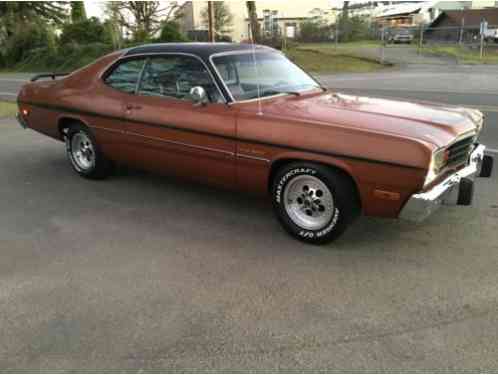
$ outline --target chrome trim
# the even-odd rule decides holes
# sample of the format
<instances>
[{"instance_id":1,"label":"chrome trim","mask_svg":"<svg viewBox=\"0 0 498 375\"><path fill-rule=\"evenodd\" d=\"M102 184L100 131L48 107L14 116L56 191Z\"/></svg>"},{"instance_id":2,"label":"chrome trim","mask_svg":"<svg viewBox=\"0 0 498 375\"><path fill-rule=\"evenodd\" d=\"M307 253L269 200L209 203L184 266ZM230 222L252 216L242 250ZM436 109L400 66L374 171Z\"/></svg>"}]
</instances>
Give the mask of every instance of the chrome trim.
<instances>
[{"instance_id":1,"label":"chrome trim","mask_svg":"<svg viewBox=\"0 0 498 375\"><path fill-rule=\"evenodd\" d=\"M229 102L226 97L223 93L219 86L217 81L213 75L207 64L198 56L194 54L182 52L158 52L154 53L145 53L129 55L122 55L117 59L110 64L100 73L99 78L102 83L109 87L104 81L103 78L115 65L119 65L122 60L125 60L143 57L158 56L165 55L172 56L177 55L193 57L202 63L212 80L219 92L219 93L224 100L226 105ZM138 95L137 93L133 95Z\"/></svg>"},{"instance_id":2,"label":"chrome trim","mask_svg":"<svg viewBox=\"0 0 498 375\"><path fill-rule=\"evenodd\" d=\"M252 99L243 100L239 101L235 100L231 92L222 77L213 60L213 58L223 56L232 55L262 53L275 53L285 57L285 54L277 50L271 49L266 47L256 46L261 49L258 51L249 50L231 51L216 53L209 56L209 61L215 72L218 78L227 92L232 102L228 104L234 104L245 103L264 100L271 99L276 97L289 95L284 93ZM322 87L319 82L307 72L300 67L289 60L293 64L295 65L307 75L317 84L317 89L323 88ZM311 89L302 91L302 92L311 91Z\"/></svg>"},{"instance_id":3,"label":"chrome trim","mask_svg":"<svg viewBox=\"0 0 498 375\"><path fill-rule=\"evenodd\" d=\"M443 181L426 192L422 192L411 196L398 217L402 219L416 222L420 222L426 219L442 205L456 205L458 200L459 186L462 179L467 178L473 179L479 175L486 147L483 145L478 145L471 154L468 165L464 168L456 172L448 177Z\"/></svg>"},{"instance_id":4,"label":"chrome trim","mask_svg":"<svg viewBox=\"0 0 498 375\"><path fill-rule=\"evenodd\" d=\"M265 158L257 157L244 154L236 154L237 158L242 158L254 160L261 161L268 163L270 163L270 160Z\"/></svg>"},{"instance_id":5,"label":"chrome trim","mask_svg":"<svg viewBox=\"0 0 498 375\"><path fill-rule=\"evenodd\" d=\"M161 138L155 137L146 136L139 133L127 131L126 134L132 135L147 139L164 143L167 143L179 146L187 147L201 150L206 151L219 153L232 157L236 154L233 152L202 146L185 143L176 141L169 140Z\"/></svg>"},{"instance_id":6,"label":"chrome trim","mask_svg":"<svg viewBox=\"0 0 498 375\"><path fill-rule=\"evenodd\" d=\"M475 142L477 135L477 134L475 130L470 130L466 132L461 134L452 141L452 142L445 146L440 147L433 151L431 157L431 165L432 163L432 158L439 152L448 150L455 144L467 138L474 137L474 142ZM429 175L430 171L428 171L428 173L426 177L426 182L423 187L425 187L429 185L439 176L445 172L448 171L449 167L450 166L446 165L438 172L439 173L433 177L430 181L427 181L427 176Z\"/></svg>"},{"instance_id":7,"label":"chrome trim","mask_svg":"<svg viewBox=\"0 0 498 375\"><path fill-rule=\"evenodd\" d=\"M92 129L106 131L121 134L126 134L126 131L109 128L105 127L95 126L89 125L88 127Z\"/></svg>"}]
</instances>

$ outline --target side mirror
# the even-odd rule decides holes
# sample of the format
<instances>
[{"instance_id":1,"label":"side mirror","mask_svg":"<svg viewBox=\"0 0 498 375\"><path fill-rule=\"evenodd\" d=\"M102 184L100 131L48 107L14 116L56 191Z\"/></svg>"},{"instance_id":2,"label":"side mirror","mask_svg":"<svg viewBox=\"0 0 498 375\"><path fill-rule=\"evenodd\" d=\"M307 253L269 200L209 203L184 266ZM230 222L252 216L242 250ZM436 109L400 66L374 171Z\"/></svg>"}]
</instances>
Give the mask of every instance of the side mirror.
<instances>
[{"instance_id":1,"label":"side mirror","mask_svg":"<svg viewBox=\"0 0 498 375\"><path fill-rule=\"evenodd\" d=\"M196 86L190 89L190 96L195 106L205 105L209 102L206 91L205 90L202 86Z\"/></svg>"}]
</instances>

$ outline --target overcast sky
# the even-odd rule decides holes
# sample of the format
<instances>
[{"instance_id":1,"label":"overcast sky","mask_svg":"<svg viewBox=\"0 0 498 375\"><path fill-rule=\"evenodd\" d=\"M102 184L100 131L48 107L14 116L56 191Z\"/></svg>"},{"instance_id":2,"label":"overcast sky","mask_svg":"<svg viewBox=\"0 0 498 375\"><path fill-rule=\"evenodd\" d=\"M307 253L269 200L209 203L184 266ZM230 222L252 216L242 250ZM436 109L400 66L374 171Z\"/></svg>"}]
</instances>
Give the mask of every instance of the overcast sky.
<instances>
[{"instance_id":1,"label":"overcast sky","mask_svg":"<svg viewBox=\"0 0 498 375\"><path fill-rule=\"evenodd\" d=\"M97 17L102 18L103 16L103 5L104 1L85 1L85 6L86 12L88 17Z\"/></svg>"},{"instance_id":2,"label":"overcast sky","mask_svg":"<svg viewBox=\"0 0 498 375\"><path fill-rule=\"evenodd\" d=\"M96 1L90 0L92 1L85 1L85 6L87 14L90 17L94 16L96 17L103 18L103 9L105 1ZM330 0L331 7L335 7L342 6L343 1L339 0ZM275 0L276 4L279 1L294 1L297 6L298 1L303 1L301 0ZM352 1L353 3L356 1Z\"/></svg>"}]
</instances>

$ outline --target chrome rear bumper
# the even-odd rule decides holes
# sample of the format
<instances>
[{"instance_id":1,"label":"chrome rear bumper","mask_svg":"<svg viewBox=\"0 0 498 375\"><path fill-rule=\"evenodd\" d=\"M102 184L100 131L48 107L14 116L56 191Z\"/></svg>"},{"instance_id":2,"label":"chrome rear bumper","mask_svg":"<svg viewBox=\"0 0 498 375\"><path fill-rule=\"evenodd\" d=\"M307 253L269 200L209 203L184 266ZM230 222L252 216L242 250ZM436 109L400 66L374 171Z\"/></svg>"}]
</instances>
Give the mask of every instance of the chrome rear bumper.
<instances>
[{"instance_id":1,"label":"chrome rear bumper","mask_svg":"<svg viewBox=\"0 0 498 375\"><path fill-rule=\"evenodd\" d=\"M464 168L453 174L437 185L425 192L413 195L405 205L398 218L411 221L420 222L426 219L442 205L457 205L462 191L461 185L468 186L469 179L471 182L480 174L486 147L483 145L478 145L471 154L468 165ZM463 185L463 179L467 183Z\"/></svg>"}]
</instances>

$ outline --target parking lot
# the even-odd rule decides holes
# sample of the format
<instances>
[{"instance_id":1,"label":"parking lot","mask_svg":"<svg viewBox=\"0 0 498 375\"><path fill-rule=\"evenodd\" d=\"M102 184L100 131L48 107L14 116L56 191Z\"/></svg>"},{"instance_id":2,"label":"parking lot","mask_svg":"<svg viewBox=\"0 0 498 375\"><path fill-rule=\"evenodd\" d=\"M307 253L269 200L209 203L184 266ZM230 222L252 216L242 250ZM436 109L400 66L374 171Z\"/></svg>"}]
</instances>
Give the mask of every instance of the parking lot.
<instances>
[{"instance_id":1,"label":"parking lot","mask_svg":"<svg viewBox=\"0 0 498 375\"><path fill-rule=\"evenodd\" d=\"M272 215L270 202L134 171L122 171L109 180L96 182L81 179L69 168L62 144L18 127L13 119L0 119L0 370L83 370L275 371L498 371L498 177L479 180L474 207L448 207L422 224L361 217L339 241L324 247L307 246L285 235ZM480 107L488 114L482 142L498 150L496 86L467 87L451 73L472 79L472 73L426 72L417 70L357 76L323 77L326 84L346 92L425 99ZM5 79L0 81L0 93L14 94L19 85ZM408 74L418 75L416 88L407 89ZM490 73L475 73L475 79Z\"/></svg>"}]
</instances>

